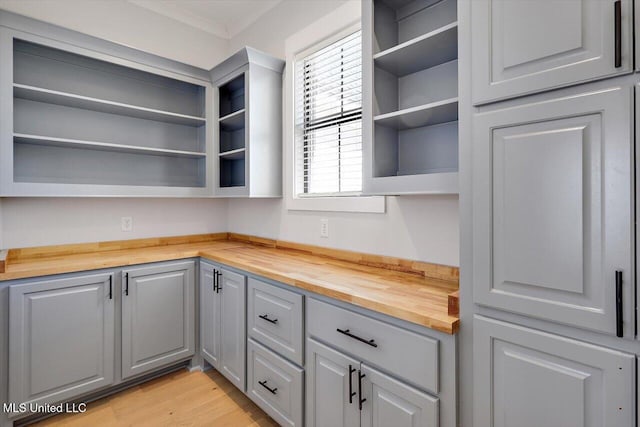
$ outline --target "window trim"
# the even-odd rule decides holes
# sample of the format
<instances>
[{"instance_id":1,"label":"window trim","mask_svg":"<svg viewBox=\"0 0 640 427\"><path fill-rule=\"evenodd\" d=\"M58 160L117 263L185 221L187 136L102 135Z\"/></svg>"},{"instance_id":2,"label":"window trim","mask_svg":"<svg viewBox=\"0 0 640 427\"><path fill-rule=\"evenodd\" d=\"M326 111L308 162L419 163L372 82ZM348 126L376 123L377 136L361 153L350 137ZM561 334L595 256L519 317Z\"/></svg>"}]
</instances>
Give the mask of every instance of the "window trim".
<instances>
[{"instance_id":1,"label":"window trim","mask_svg":"<svg viewBox=\"0 0 640 427\"><path fill-rule=\"evenodd\" d=\"M287 210L381 213L386 212L386 201L384 196L339 195L316 196L312 195L301 197L295 194L295 141L296 137L295 116L295 67L297 60L325 47L361 29L360 18L360 2L347 2L347 3L304 29L288 38L285 43L286 59L284 101L284 161L285 169L284 178L285 202Z\"/></svg>"}]
</instances>

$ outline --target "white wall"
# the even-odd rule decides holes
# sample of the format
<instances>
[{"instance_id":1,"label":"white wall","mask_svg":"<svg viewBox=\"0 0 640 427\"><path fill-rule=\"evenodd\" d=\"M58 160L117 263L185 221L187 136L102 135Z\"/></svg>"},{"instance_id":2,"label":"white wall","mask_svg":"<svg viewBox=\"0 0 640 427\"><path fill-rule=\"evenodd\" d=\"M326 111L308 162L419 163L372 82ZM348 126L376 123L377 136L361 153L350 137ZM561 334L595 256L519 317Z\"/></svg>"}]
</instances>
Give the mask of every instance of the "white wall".
<instances>
[{"instance_id":1,"label":"white wall","mask_svg":"<svg viewBox=\"0 0 640 427\"><path fill-rule=\"evenodd\" d=\"M123 0L0 0L0 8L90 35L202 68L208 69L225 59L229 41Z\"/></svg>"},{"instance_id":2,"label":"white wall","mask_svg":"<svg viewBox=\"0 0 640 427\"><path fill-rule=\"evenodd\" d=\"M387 198L387 210L385 214L370 214L300 211L287 210L283 200L229 200L228 226L230 231L317 245L421 260L457 266L459 262L458 196L403 196ZM328 13L341 13L335 9L346 1L315 1L285 0L258 21L230 41L230 52L234 51L244 45L249 45L283 58L285 54L285 40ZM329 218L330 237L326 239L319 237L320 218Z\"/></svg>"}]
</instances>

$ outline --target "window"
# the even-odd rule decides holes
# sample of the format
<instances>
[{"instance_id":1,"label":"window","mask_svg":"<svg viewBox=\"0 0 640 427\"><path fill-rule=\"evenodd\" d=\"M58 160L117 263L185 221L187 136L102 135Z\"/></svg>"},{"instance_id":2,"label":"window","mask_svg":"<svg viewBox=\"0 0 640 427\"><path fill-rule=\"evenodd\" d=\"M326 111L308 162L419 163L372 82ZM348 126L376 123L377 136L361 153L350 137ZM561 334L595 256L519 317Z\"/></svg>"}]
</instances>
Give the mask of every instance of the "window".
<instances>
[{"instance_id":1,"label":"window","mask_svg":"<svg viewBox=\"0 0 640 427\"><path fill-rule=\"evenodd\" d=\"M312 53L302 55L296 59L295 108L295 196L337 196L358 194L362 189L362 89L361 32L357 31L328 45L318 48Z\"/></svg>"}]
</instances>

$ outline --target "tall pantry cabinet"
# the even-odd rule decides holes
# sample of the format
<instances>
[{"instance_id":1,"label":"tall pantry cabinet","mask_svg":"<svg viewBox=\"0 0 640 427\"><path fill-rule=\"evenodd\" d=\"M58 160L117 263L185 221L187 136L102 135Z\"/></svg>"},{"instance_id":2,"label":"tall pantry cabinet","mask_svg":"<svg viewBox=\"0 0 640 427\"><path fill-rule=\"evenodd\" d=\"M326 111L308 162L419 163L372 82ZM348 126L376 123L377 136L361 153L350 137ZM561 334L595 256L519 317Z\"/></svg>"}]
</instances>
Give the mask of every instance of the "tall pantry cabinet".
<instances>
[{"instance_id":1,"label":"tall pantry cabinet","mask_svg":"<svg viewBox=\"0 0 640 427\"><path fill-rule=\"evenodd\" d=\"M633 7L631 0L573 1L476 0L460 2L461 14L470 20L460 37L471 58L462 71L464 92L461 108L468 107L468 121L462 118L468 136L461 145L462 163L467 159L470 172L462 181L463 237L471 247L469 256L462 255L462 298L467 298L472 325L473 355L465 372L473 372L472 415L462 416L478 426L629 426L636 423L636 356L640 351L636 336L634 174L634 93L640 77L633 73ZM463 411L470 411L470 404L463 404Z\"/></svg>"}]
</instances>

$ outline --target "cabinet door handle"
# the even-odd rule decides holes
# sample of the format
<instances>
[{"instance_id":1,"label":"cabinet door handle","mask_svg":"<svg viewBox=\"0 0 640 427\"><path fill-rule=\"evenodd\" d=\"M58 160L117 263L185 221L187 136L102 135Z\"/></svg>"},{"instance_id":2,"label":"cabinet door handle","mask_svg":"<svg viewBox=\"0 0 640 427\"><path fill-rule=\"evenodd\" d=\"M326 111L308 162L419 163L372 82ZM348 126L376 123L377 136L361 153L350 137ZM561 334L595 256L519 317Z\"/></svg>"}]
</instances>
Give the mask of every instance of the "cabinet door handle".
<instances>
[{"instance_id":1,"label":"cabinet door handle","mask_svg":"<svg viewBox=\"0 0 640 427\"><path fill-rule=\"evenodd\" d=\"M113 299L112 288L112 275L110 275L109 278L109 299L111 300Z\"/></svg>"},{"instance_id":2,"label":"cabinet door handle","mask_svg":"<svg viewBox=\"0 0 640 427\"><path fill-rule=\"evenodd\" d=\"M363 403L367 400L366 398L362 398L362 379L367 375L363 374L359 369L358 371L358 384L359 390L358 388L359 408L360 412L361 411L363 406Z\"/></svg>"},{"instance_id":3,"label":"cabinet door handle","mask_svg":"<svg viewBox=\"0 0 640 427\"><path fill-rule=\"evenodd\" d=\"M129 277L128 273L125 273L125 295L128 296L129 294Z\"/></svg>"},{"instance_id":4,"label":"cabinet door handle","mask_svg":"<svg viewBox=\"0 0 640 427\"><path fill-rule=\"evenodd\" d=\"M222 276L222 274L220 271L216 270L214 270L215 279L216 285L216 293L219 293L221 289L220 280L220 276Z\"/></svg>"},{"instance_id":5,"label":"cabinet door handle","mask_svg":"<svg viewBox=\"0 0 640 427\"><path fill-rule=\"evenodd\" d=\"M277 394L277 387L275 388L271 388L268 386L267 385L267 380L263 380L265 381L259 381L258 383L270 392L275 395Z\"/></svg>"},{"instance_id":6,"label":"cabinet door handle","mask_svg":"<svg viewBox=\"0 0 640 427\"><path fill-rule=\"evenodd\" d=\"M213 271L212 278L213 287L213 291L217 293L217 284L216 279L217 277L215 268Z\"/></svg>"},{"instance_id":7,"label":"cabinet door handle","mask_svg":"<svg viewBox=\"0 0 640 427\"><path fill-rule=\"evenodd\" d=\"M337 332L350 337L373 347L377 348L379 344L375 343L375 339L371 339L369 340L360 337L351 333L349 329L341 330L343 329L337 328Z\"/></svg>"},{"instance_id":8,"label":"cabinet door handle","mask_svg":"<svg viewBox=\"0 0 640 427\"><path fill-rule=\"evenodd\" d=\"M621 18L621 0L614 1L614 49L615 47L614 56L614 62L615 68L621 67L622 63L621 59L622 53L622 33L621 24L622 26Z\"/></svg>"},{"instance_id":9,"label":"cabinet door handle","mask_svg":"<svg viewBox=\"0 0 640 427\"><path fill-rule=\"evenodd\" d=\"M615 273L616 295L616 337L623 337L623 282L622 271L618 270Z\"/></svg>"},{"instance_id":10,"label":"cabinet door handle","mask_svg":"<svg viewBox=\"0 0 640 427\"><path fill-rule=\"evenodd\" d=\"M353 398L356 394L356 393L353 389L352 378L352 374L357 371L355 370L357 369L353 368L351 364L349 364L349 403L352 404L353 402Z\"/></svg>"},{"instance_id":11,"label":"cabinet door handle","mask_svg":"<svg viewBox=\"0 0 640 427\"><path fill-rule=\"evenodd\" d=\"M278 323L278 319L272 319L268 317L268 314L262 314L264 315L259 315L258 317L264 320L273 324L277 324Z\"/></svg>"}]
</instances>

